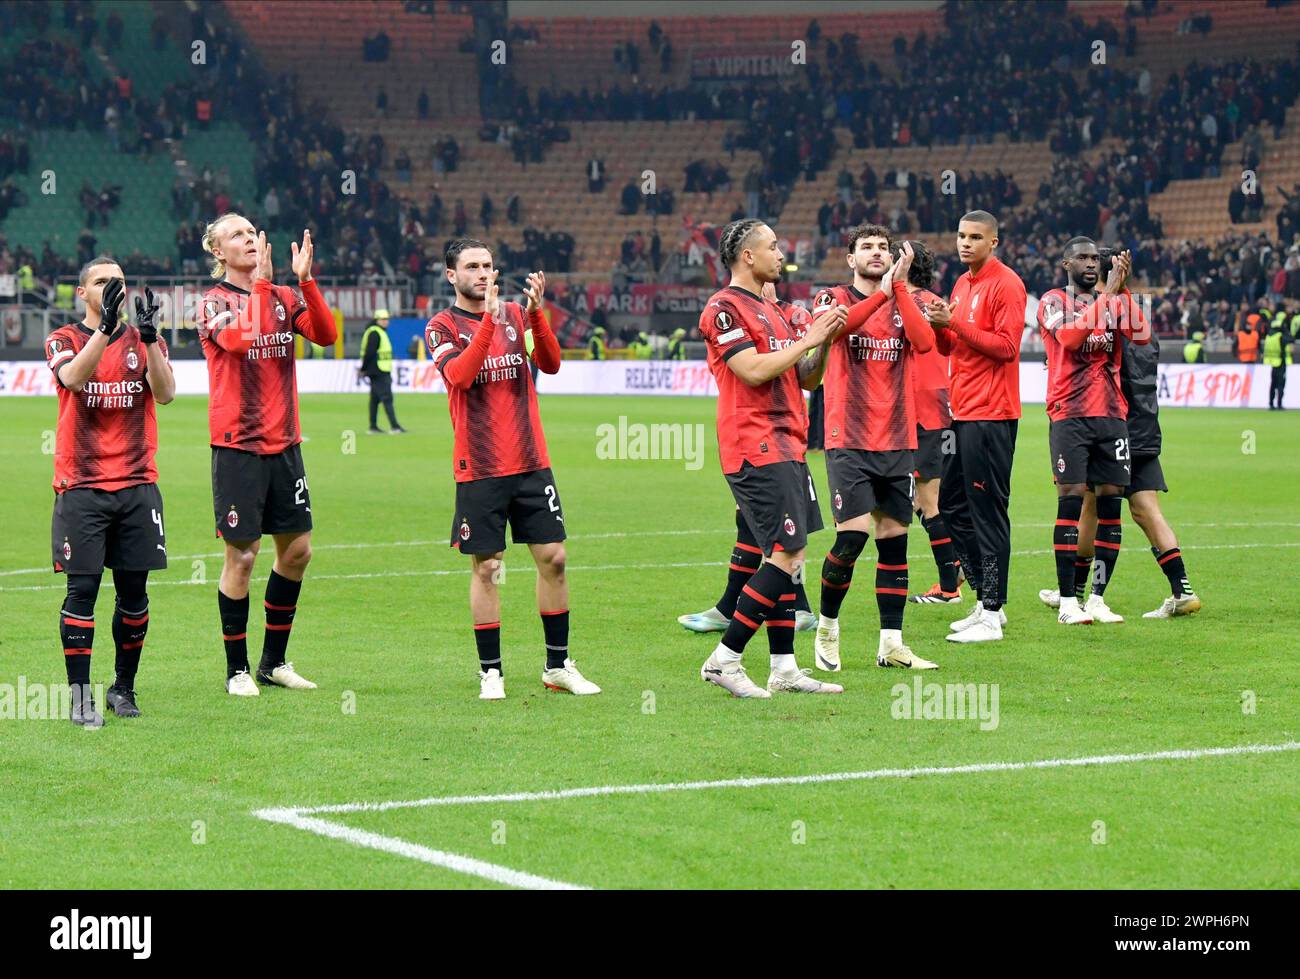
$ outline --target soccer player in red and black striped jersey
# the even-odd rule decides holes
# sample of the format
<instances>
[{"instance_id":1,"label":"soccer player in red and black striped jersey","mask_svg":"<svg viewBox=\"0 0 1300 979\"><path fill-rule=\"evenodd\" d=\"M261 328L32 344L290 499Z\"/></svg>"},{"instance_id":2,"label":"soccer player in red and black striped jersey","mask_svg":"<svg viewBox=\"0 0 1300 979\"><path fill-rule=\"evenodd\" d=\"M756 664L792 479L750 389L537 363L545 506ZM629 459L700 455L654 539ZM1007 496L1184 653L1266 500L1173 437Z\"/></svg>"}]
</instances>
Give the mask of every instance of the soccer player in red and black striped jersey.
<instances>
[{"instance_id":1,"label":"soccer player in red and black striped jersey","mask_svg":"<svg viewBox=\"0 0 1300 979\"><path fill-rule=\"evenodd\" d=\"M742 515L765 560L743 587L723 639L701 668L701 678L739 697L767 698L774 692L842 693L843 687L818 681L798 669L794 654L796 581L802 579L807 536L823 527L806 458L807 422L802 391L819 385L830 336L848 317L840 306L824 308L807 326L801 338L779 308L762 295L763 285L778 281L784 262L774 231L759 219L742 219L725 226L720 239L720 256L731 272L730 284L710 297L698 324L707 345L709 365L719 389L717 412L719 447L723 472ZM744 648L766 621L772 666L766 689L751 682L741 664Z\"/></svg>"},{"instance_id":2,"label":"soccer player in red and black striped jersey","mask_svg":"<svg viewBox=\"0 0 1300 979\"><path fill-rule=\"evenodd\" d=\"M1121 501L1131 477L1126 401L1121 382L1122 335L1140 345L1149 342L1150 330L1125 285L1132 264L1128 252L1121 252L1110 265L1100 296L1094 292L1099 281L1101 257L1091 238L1077 237L1066 243L1062 263L1069 279L1066 289L1052 289L1039 301L1038 320L1047 355L1048 384L1046 409L1050 420L1050 459L1058 493L1058 511L1054 528L1053 543L1060 595L1058 622L1069 625L1122 622L1104 602L1104 590L1113 573L1121 545ZM1086 491L1090 483L1096 492L1098 577L1085 607L1076 596L1079 558L1079 525Z\"/></svg>"},{"instance_id":3,"label":"soccer player in red and black striped jersey","mask_svg":"<svg viewBox=\"0 0 1300 979\"><path fill-rule=\"evenodd\" d=\"M208 367L210 387L209 419L216 532L226 547L217 599L227 662L226 691L237 696L258 696L258 684L308 690L317 686L299 675L285 657L302 583L309 560L312 522L308 484L301 453L294 349L296 333L319 345L333 344L338 336L334 318L312 275L313 246L309 230L292 247L292 269L298 279L301 296L288 287L273 285L271 246L244 216L226 213L207 226L202 245L214 258L212 277L221 280L204 294L199 311L199 334ZM256 682L248 675L247 630L250 580L263 533L273 536L276 554L264 597L266 628Z\"/></svg>"},{"instance_id":4,"label":"soccer player in red and black striped jersey","mask_svg":"<svg viewBox=\"0 0 1300 979\"><path fill-rule=\"evenodd\" d=\"M950 356L950 385L955 451L946 457L938 504L953 539L965 575L979 597L969 616L954 622L948 640L963 643L1001 640L1010 560L1009 498L1016 437L1021 410L1019 390L1019 349L1024 327L1027 292L1019 276L993 255L999 237L996 217L985 211L971 211L961 218L957 232L958 257L968 270L954 285L950 303L932 302L929 311L939 353Z\"/></svg>"},{"instance_id":5,"label":"soccer player in red and black striped jersey","mask_svg":"<svg viewBox=\"0 0 1300 979\"><path fill-rule=\"evenodd\" d=\"M949 393L948 358L939 352L937 344L927 352L913 351L913 394L916 407L918 446L915 455L915 509L927 534L939 579L928 591L910 596L909 601L921 604L960 603L960 567L951 535L939 510L939 494L945 453L951 452L954 438ZM908 291L928 316L928 306L940 298L932 292L934 259L921 241L911 241L914 257L908 275ZM896 257L900 246L897 242L890 252Z\"/></svg>"},{"instance_id":6,"label":"soccer player in red and black striped jersey","mask_svg":"<svg viewBox=\"0 0 1300 979\"><path fill-rule=\"evenodd\" d=\"M154 458L157 448L155 402L165 404L174 398L175 384L166 345L157 332L158 306L150 289L135 298L135 324L119 322L126 292L122 270L112 258L99 255L82 268L76 292L87 307L82 321L55 329L45 341L47 362L57 382L58 408L54 478L55 501L52 524L53 569L66 574L67 590L60 616L60 633L71 694L73 723L95 727L102 725L89 684L95 624L94 610L105 566L112 569L116 600L112 623L117 675L105 701L118 717L139 717L134 684L149 620L146 586L148 571L167 567L162 504Z\"/></svg>"},{"instance_id":7,"label":"soccer player in red and black striped jersey","mask_svg":"<svg viewBox=\"0 0 1300 979\"><path fill-rule=\"evenodd\" d=\"M744 586L761 565L763 554L738 506L735 510L736 537L728 564L728 573L723 593L714 606L702 612L681 615L676 619L686 630L699 633L726 631ZM765 283L761 293L765 300L775 304L789 323L796 338L802 338L811 319L807 310L799 304L778 300L774 283ZM796 632L810 631L816 627L817 618L810 610L803 580L795 581L796 605Z\"/></svg>"},{"instance_id":8,"label":"soccer player in red and black striped jersey","mask_svg":"<svg viewBox=\"0 0 1300 979\"><path fill-rule=\"evenodd\" d=\"M424 336L432 359L445 381L454 433L453 475L457 488L450 544L471 557L470 606L480 666L480 700L504 699L499 590L507 520L515 543L527 544L538 570L537 601L543 627L546 658L542 679L547 688L582 695L600 694L600 687L583 677L569 655L569 611L563 511L550 464L528 361L530 357L547 375L559 372L560 346L542 312L546 276L540 271L529 274L526 287L527 308L500 299L492 252L482 241L456 238L445 252L446 276L457 292L454 305L430 318Z\"/></svg>"},{"instance_id":9,"label":"soccer player in red and black striped jersey","mask_svg":"<svg viewBox=\"0 0 1300 979\"><path fill-rule=\"evenodd\" d=\"M892 235L883 225L865 225L850 231L847 257L854 283L821 291L814 300L814 310L848 306L846 325L830 346L824 379L826 464L837 538L823 561L820 615L815 642L817 667L825 670L840 671L839 613L851 583L854 568L874 523L877 538L876 595L881 627L876 664L928 670L936 665L913 654L901 638L908 591L907 533L914 507L914 454L917 444L915 411L911 379L913 351L930 351L935 340L921 308L907 289L907 277L915 252L905 242L896 261L891 256Z\"/></svg>"}]
</instances>

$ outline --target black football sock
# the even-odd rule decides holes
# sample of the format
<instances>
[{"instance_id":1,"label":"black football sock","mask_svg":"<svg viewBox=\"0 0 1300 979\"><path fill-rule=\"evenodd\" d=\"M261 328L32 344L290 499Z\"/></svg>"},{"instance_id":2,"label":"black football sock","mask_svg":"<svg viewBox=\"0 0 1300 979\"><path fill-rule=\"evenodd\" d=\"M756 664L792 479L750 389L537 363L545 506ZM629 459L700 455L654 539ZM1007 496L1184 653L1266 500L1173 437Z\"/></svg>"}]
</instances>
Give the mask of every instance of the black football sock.
<instances>
[{"instance_id":1,"label":"black football sock","mask_svg":"<svg viewBox=\"0 0 1300 979\"><path fill-rule=\"evenodd\" d=\"M955 547L947 526L941 515L937 514L931 518L922 517L921 522L928 534L933 557L937 568L941 591L952 593L958 589L958 566Z\"/></svg>"},{"instance_id":2,"label":"black football sock","mask_svg":"<svg viewBox=\"0 0 1300 979\"><path fill-rule=\"evenodd\" d=\"M909 578L907 559L907 534L901 534L894 537L876 540L878 556L876 568L876 594L881 630L901 630L908 596Z\"/></svg>"},{"instance_id":3,"label":"black football sock","mask_svg":"<svg viewBox=\"0 0 1300 979\"><path fill-rule=\"evenodd\" d=\"M735 610L737 601L742 589L759 567L762 560L762 552L741 512L737 509L736 516L737 535L729 565L726 589L716 604L717 611L730 620Z\"/></svg>"},{"instance_id":4,"label":"black football sock","mask_svg":"<svg viewBox=\"0 0 1300 979\"><path fill-rule=\"evenodd\" d=\"M218 589L218 603L227 663L227 678L233 677L236 673L242 671L247 672L249 668L247 649L247 623L249 611L249 599L247 595L241 599L232 599Z\"/></svg>"},{"instance_id":5,"label":"black football sock","mask_svg":"<svg viewBox=\"0 0 1300 979\"><path fill-rule=\"evenodd\" d=\"M1116 495L1098 495L1096 499L1097 511L1096 555L1095 560L1098 567L1092 586L1092 595L1104 596L1105 589L1112 579L1121 548L1122 526L1122 496Z\"/></svg>"},{"instance_id":6,"label":"black football sock","mask_svg":"<svg viewBox=\"0 0 1300 979\"><path fill-rule=\"evenodd\" d=\"M1080 495L1058 496L1058 509L1053 532L1053 545L1060 596L1067 597L1075 593L1076 577L1075 564L1078 558L1079 524L1084 498Z\"/></svg>"},{"instance_id":7,"label":"black football sock","mask_svg":"<svg viewBox=\"0 0 1300 979\"><path fill-rule=\"evenodd\" d=\"M840 531L823 562L820 608L820 615L829 619L837 619L851 583L855 562L868 542L868 534L861 531Z\"/></svg>"},{"instance_id":8,"label":"black football sock","mask_svg":"<svg viewBox=\"0 0 1300 979\"><path fill-rule=\"evenodd\" d=\"M68 574L67 579L67 592L60 614L60 641L64 652L66 673L69 686L80 688L88 686L90 682L91 660L95 629L94 608L102 575L80 575Z\"/></svg>"},{"instance_id":9,"label":"black football sock","mask_svg":"<svg viewBox=\"0 0 1300 979\"><path fill-rule=\"evenodd\" d=\"M1168 579L1171 587L1171 592L1175 598L1194 595L1186 574L1180 548L1176 547L1160 553L1154 546L1152 552L1156 559L1159 566Z\"/></svg>"},{"instance_id":10,"label":"black football sock","mask_svg":"<svg viewBox=\"0 0 1300 979\"><path fill-rule=\"evenodd\" d=\"M1078 557L1075 562L1074 579L1074 592L1076 599L1082 603L1084 599L1088 582L1090 576L1093 557Z\"/></svg>"},{"instance_id":11,"label":"black football sock","mask_svg":"<svg viewBox=\"0 0 1300 979\"><path fill-rule=\"evenodd\" d=\"M289 579L272 570L267 583L264 602L266 625L259 672L268 673L284 663L302 582Z\"/></svg>"},{"instance_id":12,"label":"black football sock","mask_svg":"<svg viewBox=\"0 0 1300 979\"><path fill-rule=\"evenodd\" d=\"M563 668L568 657L569 612L567 609L540 612L543 626L547 669L556 669Z\"/></svg>"},{"instance_id":13,"label":"black football sock","mask_svg":"<svg viewBox=\"0 0 1300 979\"><path fill-rule=\"evenodd\" d=\"M741 653L752 637L776 608L783 595L793 593L793 583L790 575L773 563L766 561L743 588L729 626L722 639L722 644L735 653Z\"/></svg>"},{"instance_id":14,"label":"black football sock","mask_svg":"<svg viewBox=\"0 0 1300 979\"><path fill-rule=\"evenodd\" d=\"M795 607L796 611L806 612L811 613L810 605L803 582L800 581L795 583Z\"/></svg>"},{"instance_id":15,"label":"black football sock","mask_svg":"<svg viewBox=\"0 0 1300 979\"><path fill-rule=\"evenodd\" d=\"M797 592L793 590L779 595L775 608L765 622L771 657L786 656L793 656L796 619ZM778 664L773 658L773 668Z\"/></svg>"},{"instance_id":16,"label":"black football sock","mask_svg":"<svg viewBox=\"0 0 1300 979\"><path fill-rule=\"evenodd\" d=\"M133 690L136 676L149 623L148 599L145 587L148 571L134 572L115 571L113 576L116 594L116 600L112 626L112 631L115 647L115 686L121 689Z\"/></svg>"},{"instance_id":17,"label":"black football sock","mask_svg":"<svg viewBox=\"0 0 1300 979\"><path fill-rule=\"evenodd\" d=\"M504 677L500 646L500 621L474 625L474 635L481 672L486 672L491 669L495 669Z\"/></svg>"}]
</instances>

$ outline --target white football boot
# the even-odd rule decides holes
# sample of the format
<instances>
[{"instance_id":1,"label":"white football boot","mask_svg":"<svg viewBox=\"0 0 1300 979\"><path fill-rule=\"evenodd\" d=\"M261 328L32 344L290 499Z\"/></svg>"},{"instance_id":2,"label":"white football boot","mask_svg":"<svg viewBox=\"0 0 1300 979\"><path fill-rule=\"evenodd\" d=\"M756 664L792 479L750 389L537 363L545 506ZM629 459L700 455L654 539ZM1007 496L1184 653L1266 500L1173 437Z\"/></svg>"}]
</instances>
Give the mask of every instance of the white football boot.
<instances>
[{"instance_id":1,"label":"white football boot","mask_svg":"<svg viewBox=\"0 0 1300 979\"><path fill-rule=\"evenodd\" d=\"M302 677L295 671L292 662L288 662L278 665L268 674L259 669L256 680L264 685L275 685L290 689L317 689L317 684Z\"/></svg>"},{"instance_id":2,"label":"white football boot","mask_svg":"<svg viewBox=\"0 0 1300 979\"><path fill-rule=\"evenodd\" d=\"M723 632L728 628L730 620L722 616L715 606L699 613L690 613L679 616L677 620L686 630L698 633Z\"/></svg>"},{"instance_id":3,"label":"white football boot","mask_svg":"<svg viewBox=\"0 0 1300 979\"><path fill-rule=\"evenodd\" d=\"M768 691L773 693L780 692L826 694L841 694L845 690L841 685L817 680L811 676L811 669L797 669L792 671L770 671L768 682Z\"/></svg>"},{"instance_id":4,"label":"white football boot","mask_svg":"<svg viewBox=\"0 0 1300 979\"><path fill-rule=\"evenodd\" d=\"M232 695L249 697L254 696L259 696L260 692L250 673L246 670L240 670L234 676L227 679L226 684L227 692Z\"/></svg>"},{"instance_id":5,"label":"white football boot","mask_svg":"<svg viewBox=\"0 0 1300 979\"><path fill-rule=\"evenodd\" d=\"M1089 596L1083 607L1086 612L1091 615L1095 622L1105 624L1123 623L1124 617L1112 611L1107 605L1102 596L1094 594Z\"/></svg>"},{"instance_id":6,"label":"white football boot","mask_svg":"<svg viewBox=\"0 0 1300 979\"><path fill-rule=\"evenodd\" d=\"M1188 594L1177 598L1170 596L1166 598L1159 608L1143 614L1143 619L1167 619L1195 614L1202 608L1201 603L1198 597L1192 594Z\"/></svg>"},{"instance_id":7,"label":"white football boot","mask_svg":"<svg viewBox=\"0 0 1300 979\"><path fill-rule=\"evenodd\" d=\"M545 669L542 675L543 682L546 687L555 691L566 691L579 696L599 694L602 690L599 686L583 677L572 659L565 659L563 668Z\"/></svg>"},{"instance_id":8,"label":"white football boot","mask_svg":"<svg viewBox=\"0 0 1300 979\"><path fill-rule=\"evenodd\" d=\"M1002 626L1005 616L1000 610L996 613L980 608L978 612L978 620L965 628L954 632L946 637L947 641L962 643L973 643L1003 640Z\"/></svg>"},{"instance_id":9,"label":"white football boot","mask_svg":"<svg viewBox=\"0 0 1300 979\"><path fill-rule=\"evenodd\" d=\"M479 700L505 700L504 680L499 670L494 668L485 672L479 671L480 682Z\"/></svg>"},{"instance_id":10,"label":"white football boot","mask_svg":"<svg viewBox=\"0 0 1300 979\"><path fill-rule=\"evenodd\" d=\"M975 625L984 619L981 600L977 599L970 614L962 619L950 623L950 629L954 632L961 632ZM999 627L1007 626L1007 619L1004 610L999 609L997 616Z\"/></svg>"},{"instance_id":11,"label":"white football boot","mask_svg":"<svg viewBox=\"0 0 1300 979\"><path fill-rule=\"evenodd\" d=\"M929 670L938 668L938 664L926 660L914 654L910 648L900 642L890 642L883 644L878 652L876 660L877 666L885 668L894 667L919 670Z\"/></svg>"},{"instance_id":12,"label":"white football boot","mask_svg":"<svg viewBox=\"0 0 1300 979\"><path fill-rule=\"evenodd\" d=\"M1061 599L1061 595L1058 589L1043 589L1038 592L1039 600L1047 606L1051 608L1059 608Z\"/></svg>"},{"instance_id":13,"label":"white football boot","mask_svg":"<svg viewBox=\"0 0 1300 979\"><path fill-rule=\"evenodd\" d=\"M700 672L701 679L719 686L735 697L765 699L771 696L770 692L754 683L749 678L740 662L725 664L718 661L712 654L702 666Z\"/></svg>"},{"instance_id":14,"label":"white football boot","mask_svg":"<svg viewBox=\"0 0 1300 979\"><path fill-rule=\"evenodd\" d=\"M815 640L815 664L818 669L830 672L837 672L841 670L841 663L839 645L839 631L838 620L826 619L831 625L818 625Z\"/></svg>"},{"instance_id":15,"label":"white football boot","mask_svg":"<svg viewBox=\"0 0 1300 979\"><path fill-rule=\"evenodd\" d=\"M1078 599L1073 596L1068 596L1061 600L1059 606L1058 623L1065 625L1093 625L1093 617L1079 605Z\"/></svg>"},{"instance_id":16,"label":"white football boot","mask_svg":"<svg viewBox=\"0 0 1300 979\"><path fill-rule=\"evenodd\" d=\"M796 632L803 632L810 631L816 628L818 623L818 617L810 611L802 610L796 610Z\"/></svg>"}]
</instances>

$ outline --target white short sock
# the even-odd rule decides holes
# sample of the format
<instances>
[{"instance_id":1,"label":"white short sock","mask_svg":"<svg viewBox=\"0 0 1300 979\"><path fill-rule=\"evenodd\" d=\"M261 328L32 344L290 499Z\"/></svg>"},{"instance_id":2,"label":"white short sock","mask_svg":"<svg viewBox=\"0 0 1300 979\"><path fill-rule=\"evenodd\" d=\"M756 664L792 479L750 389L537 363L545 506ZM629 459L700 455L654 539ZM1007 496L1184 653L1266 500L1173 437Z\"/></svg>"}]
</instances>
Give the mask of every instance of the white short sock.
<instances>
[{"instance_id":1,"label":"white short sock","mask_svg":"<svg viewBox=\"0 0 1300 979\"><path fill-rule=\"evenodd\" d=\"M879 650L883 652L887 644L902 645L902 630L881 629L880 633Z\"/></svg>"},{"instance_id":2,"label":"white short sock","mask_svg":"<svg viewBox=\"0 0 1300 979\"><path fill-rule=\"evenodd\" d=\"M838 618L830 618L824 615L819 615L819 628L824 628L834 630L838 630Z\"/></svg>"},{"instance_id":3,"label":"white short sock","mask_svg":"<svg viewBox=\"0 0 1300 979\"><path fill-rule=\"evenodd\" d=\"M737 663L742 660L742 653L736 652L727 647L720 642L713 654L717 661L722 664L728 664Z\"/></svg>"},{"instance_id":4,"label":"white short sock","mask_svg":"<svg viewBox=\"0 0 1300 979\"><path fill-rule=\"evenodd\" d=\"M771 656L771 667L774 672L787 673L794 672L798 669L796 660L794 654L777 654Z\"/></svg>"}]
</instances>

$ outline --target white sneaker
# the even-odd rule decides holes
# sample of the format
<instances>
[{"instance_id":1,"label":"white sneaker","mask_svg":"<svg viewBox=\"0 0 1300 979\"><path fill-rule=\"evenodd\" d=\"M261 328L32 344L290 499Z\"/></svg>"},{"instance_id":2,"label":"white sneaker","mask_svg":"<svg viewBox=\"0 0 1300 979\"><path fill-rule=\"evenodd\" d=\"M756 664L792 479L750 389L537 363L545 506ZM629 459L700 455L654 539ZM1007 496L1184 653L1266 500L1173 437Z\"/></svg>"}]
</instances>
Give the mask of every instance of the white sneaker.
<instances>
[{"instance_id":1,"label":"white sneaker","mask_svg":"<svg viewBox=\"0 0 1300 979\"><path fill-rule=\"evenodd\" d=\"M1197 595L1184 595L1178 598L1171 596L1167 597L1159 608L1143 614L1143 619L1167 619L1194 614L1201 609L1201 603Z\"/></svg>"},{"instance_id":2,"label":"white sneaker","mask_svg":"<svg viewBox=\"0 0 1300 979\"><path fill-rule=\"evenodd\" d=\"M729 627L730 620L722 615L715 606L705 611L698 613L689 613L678 617L677 621L687 630L698 633L719 632L725 631Z\"/></svg>"},{"instance_id":3,"label":"white sneaker","mask_svg":"<svg viewBox=\"0 0 1300 979\"><path fill-rule=\"evenodd\" d=\"M764 699L771 696L769 691L755 684L748 677L741 663L721 664L712 654L702 666L700 672L701 679L718 685L735 697Z\"/></svg>"},{"instance_id":4,"label":"white sneaker","mask_svg":"<svg viewBox=\"0 0 1300 979\"><path fill-rule=\"evenodd\" d=\"M833 627L818 626L815 639L815 664L818 669L830 672L837 672L841 670L841 664L839 648L839 632L838 623Z\"/></svg>"},{"instance_id":5,"label":"white sneaker","mask_svg":"<svg viewBox=\"0 0 1300 979\"><path fill-rule=\"evenodd\" d=\"M1093 617L1079 605L1077 598L1069 597L1061 600L1059 607L1058 622L1065 625L1093 625Z\"/></svg>"},{"instance_id":6,"label":"white sneaker","mask_svg":"<svg viewBox=\"0 0 1300 979\"><path fill-rule=\"evenodd\" d=\"M890 643L878 652L876 662L877 666L886 668L893 667L921 670L937 669L939 665L915 655L907 646L901 643Z\"/></svg>"},{"instance_id":7,"label":"white sneaker","mask_svg":"<svg viewBox=\"0 0 1300 979\"><path fill-rule=\"evenodd\" d=\"M257 674L257 681L265 685L276 685L291 689L317 689L317 684L306 679L297 674L291 662L286 662L274 668L269 674L259 670Z\"/></svg>"},{"instance_id":8,"label":"white sneaker","mask_svg":"<svg viewBox=\"0 0 1300 979\"><path fill-rule=\"evenodd\" d=\"M247 670L242 670L226 680L226 689L229 694L239 696L260 696L260 691Z\"/></svg>"},{"instance_id":9,"label":"white sneaker","mask_svg":"<svg viewBox=\"0 0 1300 979\"><path fill-rule=\"evenodd\" d=\"M1084 606L1084 610L1091 615L1095 622L1106 624L1123 623L1124 617L1112 611L1107 605L1102 596L1094 594L1089 596Z\"/></svg>"},{"instance_id":10,"label":"white sneaker","mask_svg":"<svg viewBox=\"0 0 1300 979\"><path fill-rule=\"evenodd\" d=\"M560 691L566 691L578 696L600 694L601 688L581 675L572 659L566 659L562 668L544 670L542 677L544 685L551 690Z\"/></svg>"},{"instance_id":11,"label":"white sneaker","mask_svg":"<svg viewBox=\"0 0 1300 979\"><path fill-rule=\"evenodd\" d=\"M1003 638L1002 623L1002 616L981 609L981 613L978 621L968 627L947 636L947 641L962 643L973 643L991 641L998 641Z\"/></svg>"},{"instance_id":12,"label":"white sneaker","mask_svg":"<svg viewBox=\"0 0 1300 979\"><path fill-rule=\"evenodd\" d=\"M479 700L501 700L505 699L504 681L500 671L494 668L485 672L479 671L480 683Z\"/></svg>"},{"instance_id":13,"label":"white sneaker","mask_svg":"<svg viewBox=\"0 0 1300 979\"><path fill-rule=\"evenodd\" d=\"M955 632L960 632L973 626L982 620L984 611L981 601L977 599L971 613L964 618L950 623L950 628ZM1008 623L1004 609L999 609L997 617L1000 628Z\"/></svg>"},{"instance_id":14,"label":"white sneaker","mask_svg":"<svg viewBox=\"0 0 1300 979\"><path fill-rule=\"evenodd\" d=\"M820 681L811 676L811 670L803 669L784 672L771 671L769 677L767 690L773 693L782 692L824 694L840 694L845 690L841 685Z\"/></svg>"},{"instance_id":15,"label":"white sneaker","mask_svg":"<svg viewBox=\"0 0 1300 979\"><path fill-rule=\"evenodd\" d=\"M796 610L796 632L803 632L810 631L817 627L818 620L818 616L809 611L801 610Z\"/></svg>"},{"instance_id":16,"label":"white sneaker","mask_svg":"<svg viewBox=\"0 0 1300 979\"><path fill-rule=\"evenodd\" d=\"M1038 595L1041 602L1051 608L1059 608L1061 597L1059 590L1055 589L1044 589L1039 591Z\"/></svg>"}]
</instances>

